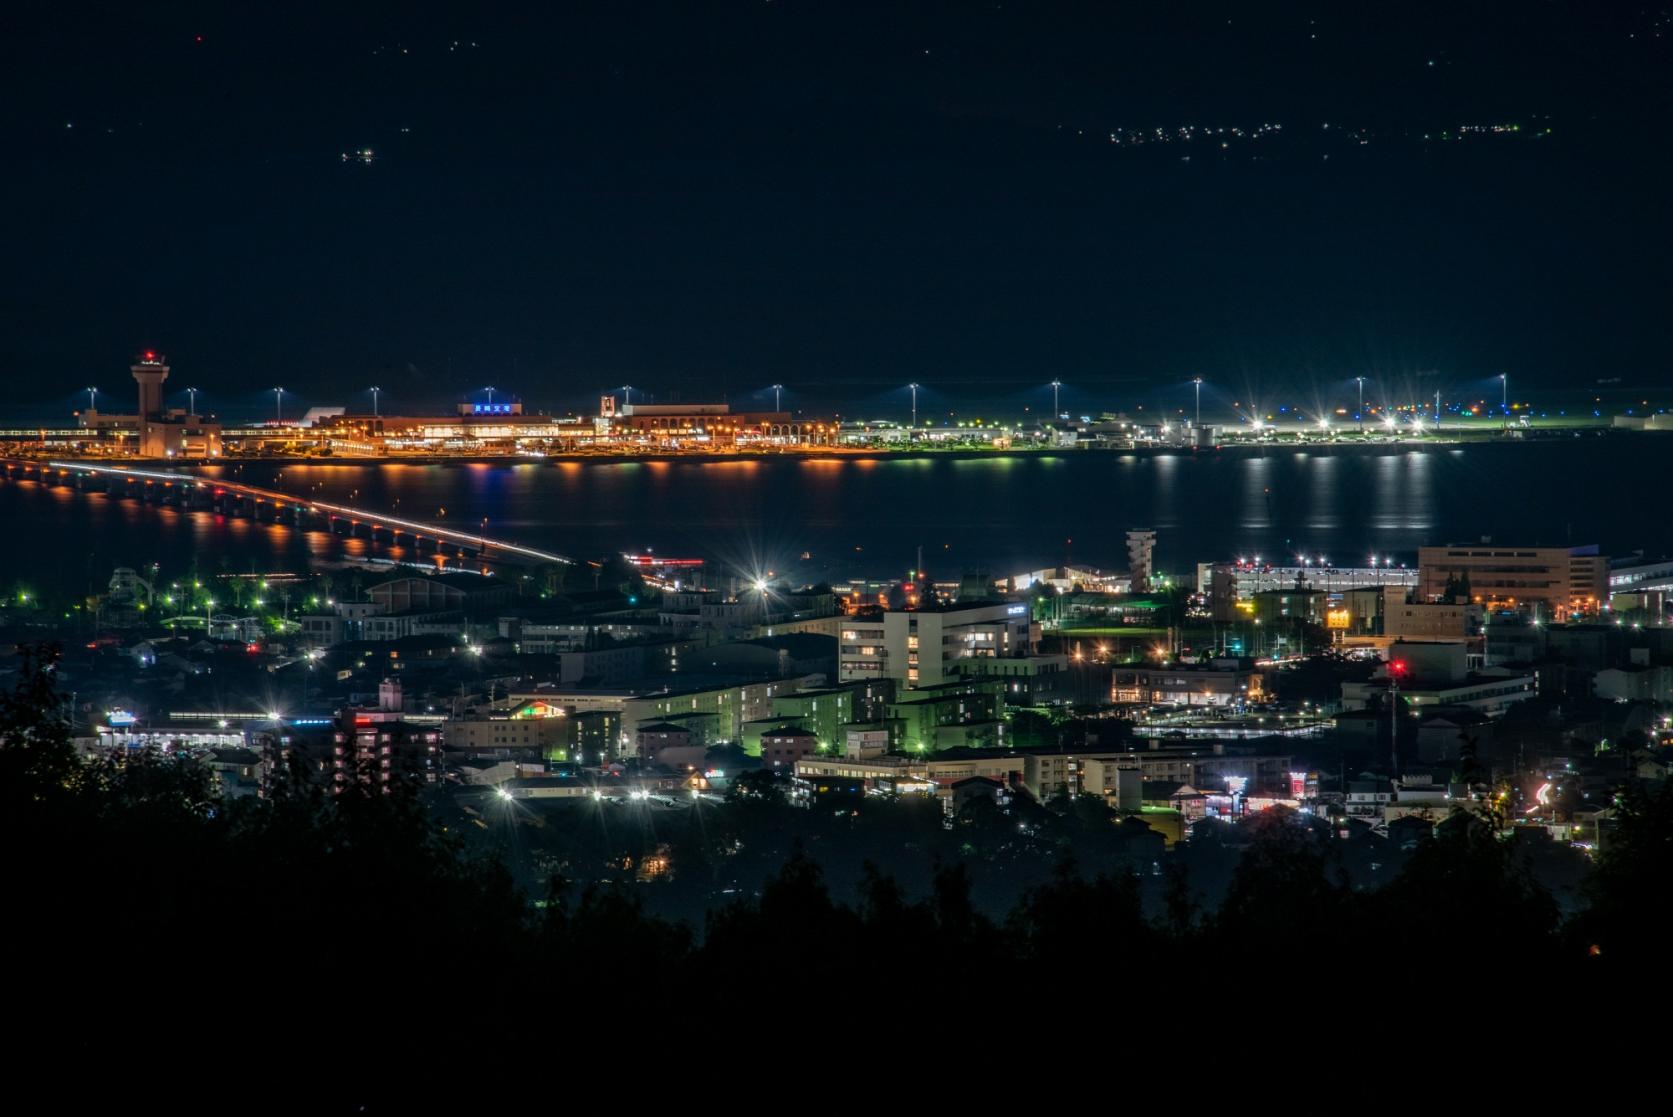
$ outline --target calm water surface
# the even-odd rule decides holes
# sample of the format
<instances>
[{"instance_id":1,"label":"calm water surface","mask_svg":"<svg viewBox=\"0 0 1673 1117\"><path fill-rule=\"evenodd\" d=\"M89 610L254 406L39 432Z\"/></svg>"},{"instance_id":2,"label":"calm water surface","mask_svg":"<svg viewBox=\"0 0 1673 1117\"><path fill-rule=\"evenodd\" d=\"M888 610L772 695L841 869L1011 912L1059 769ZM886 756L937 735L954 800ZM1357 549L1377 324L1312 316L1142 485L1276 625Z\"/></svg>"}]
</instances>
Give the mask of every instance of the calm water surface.
<instances>
[{"instance_id":1,"label":"calm water surface","mask_svg":"<svg viewBox=\"0 0 1673 1117\"><path fill-rule=\"evenodd\" d=\"M893 573L912 567L919 545L932 574L951 578L968 569L1003 575L1069 560L1117 569L1125 566L1123 534L1133 526L1157 528L1159 564L1184 574L1196 561L1245 555L1322 554L1339 563L1361 562L1372 552L1411 562L1420 544L1492 538L1505 543L1600 543L1611 553L1673 551L1673 519L1666 510L1667 477L1673 473L1673 441L1662 436L1617 436L1461 447L1236 450L1198 455L1106 452L824 460L586 462L432 465L246 465L225 467L225 476L475 531L486 516L488 533L576 557L643 549L813 578ZM0 521L13 536L0 561L0 581L73 595L103 584L114 566L159 563L172 572L303 568L311 558L370 553L369 544L289 527L146 506L22 482L0 484Z\"/></svg>"}]
</instances>

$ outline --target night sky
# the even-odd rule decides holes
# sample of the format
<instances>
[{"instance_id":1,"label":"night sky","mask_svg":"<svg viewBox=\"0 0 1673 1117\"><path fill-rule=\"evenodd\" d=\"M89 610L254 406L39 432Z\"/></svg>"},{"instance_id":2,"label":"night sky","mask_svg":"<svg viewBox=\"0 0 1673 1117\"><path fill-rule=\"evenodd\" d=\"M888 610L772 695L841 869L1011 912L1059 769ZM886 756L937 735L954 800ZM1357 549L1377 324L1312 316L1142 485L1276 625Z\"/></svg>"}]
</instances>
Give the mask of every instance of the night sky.
<instances>
[{"instance_id":1,"label":"night sky","mask_svg":"<svg viewBox=\"0 0 1673 1117\"><path fill-rule=\"evenodd\" d=\"M628 382L662 400L762 402L761 387L783 381L794 404L866 415L903 412L907 380L926 384L926 409L1038 408L1061 377L1066 409L1183 405L1191 376L1206 378L1205 412L1239 398L1316 400L1365 373L1396 394L1430 377L1463 394L1506 371L1523 391L1583 392L1619 376L1621 391L1668 392L1673 245L1673 5L1522 1L1503 4L899 4L762 0L728 3L430 4L328 6L22 4L1 17L0 129L6 146L0 301L15 409L67 415L87 383L127 396L130 354L154 346L224 415L254 414L280 383L301 403L367 407L366 386L383 386L385 412L436 408L488 383L544 409L592 408L600 391Z\"/></svg>"}]
</instances>

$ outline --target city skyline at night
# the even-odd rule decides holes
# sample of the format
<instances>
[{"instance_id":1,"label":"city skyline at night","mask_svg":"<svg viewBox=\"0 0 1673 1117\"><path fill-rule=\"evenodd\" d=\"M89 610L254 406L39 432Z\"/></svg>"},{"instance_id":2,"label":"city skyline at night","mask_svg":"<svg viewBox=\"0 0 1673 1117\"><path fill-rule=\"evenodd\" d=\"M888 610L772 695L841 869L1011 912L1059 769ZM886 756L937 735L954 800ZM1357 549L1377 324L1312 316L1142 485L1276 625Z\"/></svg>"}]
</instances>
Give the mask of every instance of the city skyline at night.
<instances>
[{"instance_id":1,"label":"city skyline at night","mask_svg":"<svg viewBox=\"0 0 1673 1117\"><path fill-rule=\"evenodd\" d=\"M13 1095L76 1111L439 1113L560 1106L598 1094L656 1107L828 1095L946 1105L1008 1087L1048 1110L1087 1084L1124 1105L1348 1109L1464 1098L1491 1112L1654 1087L1653 1020L1673 903L1673 204L1673 7L1574 0L1364 5L1234 0L592 0L250 5L26 2L3 15L0 415L0 789Z\"/></svg>"}]
</instances>

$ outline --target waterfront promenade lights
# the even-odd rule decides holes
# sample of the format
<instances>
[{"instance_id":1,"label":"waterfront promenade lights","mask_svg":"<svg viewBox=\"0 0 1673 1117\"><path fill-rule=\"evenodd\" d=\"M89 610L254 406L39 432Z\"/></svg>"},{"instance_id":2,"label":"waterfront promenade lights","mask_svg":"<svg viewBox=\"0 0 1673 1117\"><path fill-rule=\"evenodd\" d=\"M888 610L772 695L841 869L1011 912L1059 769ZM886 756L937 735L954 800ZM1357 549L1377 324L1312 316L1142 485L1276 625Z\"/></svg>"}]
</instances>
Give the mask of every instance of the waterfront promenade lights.
<instances>
[{"instance_id":1,"label":"waterfront promenade lights","mask_svg":"<svg viewBox=\"0 0 1673 1117\"><path fill-rule=\"evenodd\" d=\"M1197 427L1201 427L1200 401L1203 378L1197 376L1193 381L1195 389L1195 414Z\"/></svg>"},{"instance_id":2,"label":"waterfront promenade lights","mask_svg":"<svg viewBox=\"0 0 1673 1117\"><path fill-rule=\"evenodd\" d=\"M274 390L276 402L276 422L282 422L282 397L285 391L282 387L276 387Z\"/></svg>"},{"instance_id":3,"label":"waterfront promenade lights","mask_svg":"<svg viewBox=\"0 0 1673 1117\"><path fill-rule=\"evenodd\" d=\"M186 390L189 396L189 412L191 416L196 416L195 403L195 397L199 390L194 387L188 387Z\"/></svg>"},{"instance_id":4,"label":"waterfront promenade lights","mask_svg":"<svg viewBox=\"0 0 1673 1117\"><path fill-rule=\"evenodd\" d=\"M915 382L908 384L911 394L911 426L915 429L917 422L917 395L920 385Z\"/></svg>"},{"instance_id":5,"label":"waterfront promenade lights","mask_svg":"<svg viewBox=\"0 0 1673 1117\"><path fill-rule=\"evenodd\" d=\"M378 417L380 413L379 410L379 395L382 389L377 386L372 386L370 390L372 397L374 413L374 417Z\"/></svg>"},{"instance_id":6,"label":"waterfront promenade lights","mask_svg":"<svg viewBox=\"0 0 1673 1117\"><path fill-rule=\"evenodd\" d=\"M1053 416L1054 420L1060 418L1061 412L1059 402L1059 391L1062 385L1060 380L1055 379L1050 383L1053 390Z\"/></svg>"}]
</instances>

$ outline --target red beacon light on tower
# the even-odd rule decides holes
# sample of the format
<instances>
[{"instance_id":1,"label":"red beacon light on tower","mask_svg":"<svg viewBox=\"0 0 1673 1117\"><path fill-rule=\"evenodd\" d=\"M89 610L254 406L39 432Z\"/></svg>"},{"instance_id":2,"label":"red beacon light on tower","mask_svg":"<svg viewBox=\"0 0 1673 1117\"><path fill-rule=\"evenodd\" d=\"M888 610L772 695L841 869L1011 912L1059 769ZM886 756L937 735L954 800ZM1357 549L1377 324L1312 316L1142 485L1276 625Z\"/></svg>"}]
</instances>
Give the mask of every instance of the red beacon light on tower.
<instances>
[{"instance_id":1,"label":"red beacon light on tower","mask_svg":"<svg viewBox=\"0 0 1673 1117\"><path fill-rule=\"evenodd\" d=\"M1404 677L1408 669L1408 665L1406 661L1402 660L1394 660L1390 662L1389 669L1391 674L1397 677Z\"/></svg>"}]
</instances>

